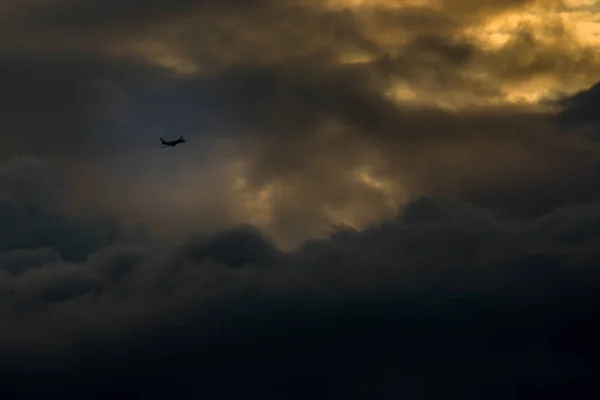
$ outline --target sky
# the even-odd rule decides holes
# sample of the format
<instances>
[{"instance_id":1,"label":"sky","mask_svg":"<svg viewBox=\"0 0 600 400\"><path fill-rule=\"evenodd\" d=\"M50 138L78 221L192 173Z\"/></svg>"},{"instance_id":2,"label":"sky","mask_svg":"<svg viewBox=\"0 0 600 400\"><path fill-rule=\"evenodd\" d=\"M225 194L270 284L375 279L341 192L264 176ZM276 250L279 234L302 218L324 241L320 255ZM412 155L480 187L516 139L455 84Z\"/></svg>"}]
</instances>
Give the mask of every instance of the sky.
<instances>
[{"instance_id":1,"label":"sky","mask_svg":"<svg viewBox=\"0 0 600 400\"><path fill-rule=\"evenodd\" d=\"M35 398L53 393L70 399L191 395L230 398L251 394L266 398L435 399L578 398L597 390L599 325L593 311L600 305L600 191L597 181L600 171L600 4L591 0L169 0L0 0L0 363L2 398ZM182 136L188 141L173 148L160 148L160 137L169 140Z\"/></svg>"}]
</instances>

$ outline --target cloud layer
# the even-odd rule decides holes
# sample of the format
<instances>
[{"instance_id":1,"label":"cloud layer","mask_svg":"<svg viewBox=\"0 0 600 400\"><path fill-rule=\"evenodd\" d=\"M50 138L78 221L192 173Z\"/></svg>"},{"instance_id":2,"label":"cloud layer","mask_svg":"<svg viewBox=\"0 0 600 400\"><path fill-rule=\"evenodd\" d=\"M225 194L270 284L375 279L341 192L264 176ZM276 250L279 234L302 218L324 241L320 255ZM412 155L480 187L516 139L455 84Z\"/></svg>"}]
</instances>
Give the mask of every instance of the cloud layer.
<instances>
[{"instance_id":1,"label":"cloud layer","mask_svg":"<svg viewBox=\"0 0 600 400\"><path fill-rule=\"evenodd\" d=\"M106 237L106 223L56 213L54 220L70 220L69 225L84 232L74 254L57 235L43 235L51 211L24 216L3 206L2 221L13 218L13 229L3 233L3 238L12 238L1 252L0 366L5 377L4 394L32 396L47 392L103 398L118 393L136 396L176 393L235 396L250 392L270 399L280 395L289 398L348 396L355 398L391 397L427 398L444 396L454 398L553 396L578 396L591 388L598 377L596 351L598 292L599 204L565 207L537 218L509 221L466 203L424 198L410 202L396 218L363 231L341 227L331 238L311 241L295 252L281 253L258 231L246 226L211 234L193 235L178 243L163 242L144 233L117 232ZM2 194L18 192L9 182L53 176L33 160L18 160L3 167ZM57 189L51 180L46 188L19 194L18 204L38 206ZM24 223L36 242L16 243ZM75 259L87 248L87 257Z\"/></svg>"},{"instance_id":2,"label":"cloud layer","mask_svg":"<svg viewBox=\"0 0 600 400\"><path fill-rule=\"evenodd\" d=\"M11 40L0 43L3 92L0 96L4 160L16 153L30 153L58 160L72 171L80 187L79 202L88 196L129 222L145 222L155 229L170 233L188 231L192 223L218 229L238 223L252 223L273 235L280 246L292 247L329 229L331 223L343 223L358 227L390 217L407 198L423 195L456 197L519 214L546 211L565 201L588 201L596 196L589 182L596 170L597 148L578 137L565 137L555 125L552 114L535 108L536 100L583 88L596 80L597 52L576 33L581 12L553 2L504 1L495 2L437 1L411 2L388 1L351 3L290 0L277 2L260 0L251 3L182 1L142 3L130 1L5 2L0 17ZM176 156L155 149L158 136L184 136L191 139ZM170 182L158 190L155 181Z\"/></svg>"},{"instance_id":3,"label":"cloud layer","mask_svg":"<svg viewBox=\"0 0 600 400\"><path fill-rule=\"evenodd\" d=\"M600 198L596 183L600 169L595 110L599 62L593 34L593 10L558 1L487 0L359 1L266 0L240 1L56 1L20 0L0 3L0 318L0 372L3 378L2 398L35 397L49 393L89 398L167 396L184 393L225 398L254 394L266 398L577 398L593 390L598 377L597 335ZM158 139L184 136L188 142L173 149L159 149Z\"/></svg>"}]
</instances>

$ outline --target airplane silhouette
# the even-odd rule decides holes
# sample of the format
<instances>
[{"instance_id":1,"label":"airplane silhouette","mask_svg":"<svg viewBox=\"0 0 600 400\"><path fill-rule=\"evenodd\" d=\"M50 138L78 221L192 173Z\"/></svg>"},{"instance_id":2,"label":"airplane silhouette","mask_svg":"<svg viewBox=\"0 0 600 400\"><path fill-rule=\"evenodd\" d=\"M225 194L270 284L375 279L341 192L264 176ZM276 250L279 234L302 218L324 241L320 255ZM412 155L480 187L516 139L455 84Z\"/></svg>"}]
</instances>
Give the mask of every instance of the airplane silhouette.
<instances>
[{"instance_id":1,"label":"airplane silhouette","mask_svg":"<svg viewBox=\"0 0 600 400\"><path fill-rule=\"evenodd\" d=\"M177 144L186 142L182 135L179 139L170 141L166 141L162 138L160 138L161 142L161 148L170 147L175 147Z\"/></svg>"}]
</instances>

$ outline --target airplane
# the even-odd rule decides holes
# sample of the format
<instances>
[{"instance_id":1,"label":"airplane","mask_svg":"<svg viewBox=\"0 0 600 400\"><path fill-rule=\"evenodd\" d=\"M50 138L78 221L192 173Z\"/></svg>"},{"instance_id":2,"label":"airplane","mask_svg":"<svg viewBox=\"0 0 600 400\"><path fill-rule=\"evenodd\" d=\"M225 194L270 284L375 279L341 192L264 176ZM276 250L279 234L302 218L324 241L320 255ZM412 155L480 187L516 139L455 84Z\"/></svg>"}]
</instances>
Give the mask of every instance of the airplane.
<instances>
[{"instance_id":1,"label":"airplane","mask_svg":"<svg viewBox=\"0 0 600 400\"><path fill-rule=\"evenodd\" d=\"M166 141L162 138L160 138L161 142L161 148L169 147L175 147L177 144L186 142L182 135L179 139L170 141Z\"/></svg>"}]
</instances>

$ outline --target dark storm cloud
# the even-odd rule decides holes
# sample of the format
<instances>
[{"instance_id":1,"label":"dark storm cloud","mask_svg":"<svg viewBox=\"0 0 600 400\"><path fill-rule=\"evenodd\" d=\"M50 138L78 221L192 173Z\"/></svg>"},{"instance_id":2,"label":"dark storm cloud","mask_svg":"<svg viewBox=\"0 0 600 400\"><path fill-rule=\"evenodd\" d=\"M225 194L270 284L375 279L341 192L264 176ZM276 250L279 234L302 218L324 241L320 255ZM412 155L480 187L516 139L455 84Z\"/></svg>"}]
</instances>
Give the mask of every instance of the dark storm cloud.
<instances>
[{"instance_id":1,"label":"dark storm cloud","mask_svg":"<svg viewBox=\"0 0 600 400\"><path fill-rule=\"evenodd\" d=\"M598 102L600 99L600 83L596 83L588 88L569 96L564 96L552 100L551 104L560 108L560 111L557 117L557 123L561 125L568 133L575 135L579 135L597 142L600 138L600 119L598 116Z\"/></svg>"},{"instance_id":2,"label":"dark storm cloud","mask_svg":"<svg viewBox=\"0 0 600 400\"><path fill-rule=\"evenodd\" d=\"M9 3L6 13L12 16L14 22L28 26L70 30L74 29L78 30L102 27L106 28L109 24L112 28L134 24L137 26L154 22L158 20L180 16L197 7L201 2L186 0L178 0L166 2L162 1L143 1L135 0L117 1L95 0L83 2L72 0L64 0L59 2L27 1Z\"/></svg>"},{"instance_id":3,"label":"dark storm cloud","mask_svg":"<svg viewBox=\"0 0 600 400\"><path fill-rule=\"evenodd\" d=\"M126 155L132 161L120 163L130 175L120 172L112 179L139 179L140 166L149 164L130 151L134 148L145 148L165 132L180 132L195 141L228 138L233 140L233 155L246 161L245 175L252 193L271 183L284 187L275 219L274 234L288 236L295 244L328 225L327 209L348 209L362 220L374 220L393 212L388 195L358 181L352 170L369 165L375 177L395 182L395 202L401 201L402 193L452 196L521 214L540 214L564 203L592 201L598 194L594 180L599 167L595 149L587 149L560 135L549 116L504 109L455 113L433 109L399 106L383 95L372 83L369 66L352 65L331 70L322 66L304 66L285 63L263 67L235 66L211 76L178 77L160 69L93 56L83 58L58 56L21 56L21 62L5 61L6 86L14 89L3 93L4 138L6 156L15 151L68 157L75 160L86 157L113 160ZM118 186L108 184L103 190L116 191ZM141 202L132 192L131 203ZM440 42L433 40L427 46L440 46ZM161 176L174 168L169 165Z\"/></svg>"},{"instance_id":4,"label":"dark storm cloud","mask_svg":"<svg viewBox=\"0 0 600 400\"><path fill-rule=\"evenodd\" d=\"M550 48L526 31L500 50L483 49L475 42L455 34L469 24L528 2L447 0L438 8L345 10L325 9L320 3L294 2L143 2L3 2L3 54L0 58L0 133L3 158L18 152L75 158L68 171L92 198L100 191L115 193L124 216L172 192L173 169L156 173L164 159L179 160L184 151L147 159L136 154L157 132L189 132L189 145L205 137L231 140L227 161L242 158L249 197L275 186L272 233L300 242L331 221L330 212L341 211L367 223L395 213L403 189L416 197L394 218L364 230L340 229L327 239L310 241L294 252L282 252L258 229L246 227L187 237L181 245L122 228L120 219L92 213L75 214L68 206L75 195L54 165L32 158L18 158L0 167L0 371L4 398L60 394L82 398L169 396L185 391L210 397L257 395L266 398L483 398L578 397L599 378L596 311L598 307L600 218L596 178L600 169L595 145L560 134L550 115L527 112L517 107L452 111L398 104L384 93L396 79L405 79L429 94L466 93L492 97L502 92L505 81L514 83L533 73L569 77L564 71L590 72L596 64L587 52L579 58L557 46ZM235 207L243 200L195 186L197 177L187 170L181 185L195 207L182 211L176 201L157 202L156 211L169 219L193 220L200 211L192 192L216 199L217 207ZM179 75L141 59L124 51L130 46L153 52L146 40L177 49L199 66L199 74ZM103 187L80 172L84 162L115 165ZM154 191L134 195L122 189L138 183L145 168ZM366 55L364 63L343 63L338 58L353 50ZM363 166L385 190L357 180ZM463 73L468 70L487 72L489 80L481 81ZM418 197L424 193L454 200Z\"/></svg>"},{"instance_id":5,"label":"dark storm cloud","mask_svg":"<svg viewBox=\"0 0 600 400\"><path fill-rule=\"evenodd\" d=\"M181 245L162 244L149 238L133 243L130 239L102 248L80 263L66 263L46 247L2 253L2 262L28 264L21 273L1 276L0 363L4 378L3 397L36 396L47 392L86 397L172 395L238 396L251 393L267 398L328 398L332 396L356 398L525 398L539 396L578 398L591 389L599 374L596 338L600 331L594 314L598 306L600 219L600 205L563 207L540 218L508 221L467 203L429 198L412 201L396 218L362 231L341 229L327 239L312 241L293 253L279 253L256 229L244 228L193 238Z\"/></svg>"},{"instance_id":6,"label":"dark storm cloud","mask_svg":"<svg viewBox=\"0 0 600 400\"><path fill-rule=\"evenodd\" d=\"M564 122L575 124L597 123L599 120L598 105L598 101L600 98L600 83L596 83L590 87L575 94L562 99L558 102L565 108L562 112L561 116Z\"/></svg>"},{"instance_id":7,"label":"dark storm cloud","mask_svg":"<svg viewBox=\"0 0 600 400\"><path fill-rule=\"evenodd\" d=\"M500 51L485 49L455 33L470 23L527 2L447 0L438 8L334 10L315 3L293 9L271 1L199 2L4 2L0 14L12 18L0 28L5 32L0 60L0 133L3 158L22 152L76 159L69 171L93 198L100 190L115 194L125 216L172 191L173 169L158 173L163 159L178 159L187 150L145 160L136 152L161 132L189 135L189 146L203 138L231 138L231 151L222 157L242 158L250 196L273 185L283 196L275 201L274 233L304 238L329 221L328 212L341 210L366 222L394 213L403 188L416 197L425 194L455 199L413 198L397 217L364 230L340 229L327 239L310 241L294 252L282 252L258 229L243 227L188 237L180 244L124 229L118 219L88 212L77 215L68 207L75 193L52 164L20 157L0 167L0 369L2 398L37 397L51 393L81 398L178 396L184 392L218 398L256 395L266 398L576 398L593 389L600 370L597 360L600 218L596 180L600 167L594 145L560 134L551 117L507 108L450 111L398 104L383 94L395 79L407 80L428 93L468 92L484 97L501 93L504 82L518 82L531 73L570 77L565 71L590 72L595 59L547 47L533 35L521 34ZM200 74L183 76L138 60L119 47L139 45L147 39L180 50L200 67ZM239 199L196 188L197 178L185 168L184 190L215 198L220 207L235 207ZM80 172L84 162L115 165L103 188ZM176 200L155 203L165 219L194 218L199 206L182 212ZM157 190L129 197L120 188L140 182L142 176ZM359 182L355 168L363 167L390 192ZM367 61L354 64L338 62L343 52L364 52ZM489 73L484 83L462 73L470 69ZM132 155L124 162L116 159L124 153Z\"/></svg>"},{"instance_id":8,"label":"dark storm cloud","mask_svg":"<svg viewBox=\"0 0 600 400\"><path fill-rule=\"evenodd\" d=\"M327 11L332 8L325 2L309 0L286 0L282 1L264 0L225 0L221 1L209 0L196 1L186 0L176 0L168 2L156 0L145 1L137 0L93 0L85 2L66 0L50 3L35 0L6 1L3 9L4 13L14 25L24 24L28 27L39 27L60 29L114 28L133 25L139 28L149 24L196 14L207 14L212 17L216 16L231 15L243 18L242 13L269 12L276 10L281 11L290 7L296 10L314 9L320 11ZM434 1L424 6L407 7L408 12L428 12L433 15L436 10L441 14L448 14L452 17L480 18L498 13L521 8L528 4L532 4L532 0L486 1L478 2L476 6L465 0L448 0ZM368 11L387 11L388 15L403 15L402 11L396 14L398 8L385 7L398 2L391 1L372 5L366 4ZM406 22L414 22L413 17ZM340 8L333 9L340 12Z\"/></svg>"},{"instance_id":9,"label":"dark storm cloud","mask_svg":"<svg viewBox=\"0 0 600 400\"><path fill-rule=\"evenodd\" d=\"M61 30L85 30L91 28L121 28L133 25L138 29L142 26L167 19L184 16L191 11L199 10L226 9L230 7L250 7L268 3L268 1L261 0L243 1L203 1L177 0L166 2L158 0L143 1L137 0L116 1L112 0L94 0L83 2L75 0L65 0L49 3L42 1L29 1L8 1L4 6L4 14L15 27L20 26Z\"/></svg>"},{"instance_id":10,"label":"dark storm cloud","mask_svg":"<svg viewBox=\"0 0 600 400\"><path fill-rule=\"evenodd\" d=\"M520 214L542 213L562 204L571 202L592 201L599 193L593 183L599 169L597 148L563 138L550 115L522 112L512 109L455 113L432 109L416 109L398 106L365 84L361 69L348 68L334 77L312 71L312 80L308 81L303 75L286 75L284 79L278 79L278 73L248 70L222 77L224 83L212 100L216 107L240 118L228 125L239 123L238 132L255 131L259 133L240 140L240 155L248 160L246 175L258 189L271 183L294 186L300 190L295 196L282 197L281 207L299 214L289 220L292 226L307 220L303 209L316 214L324 203L336 208L335 198L366 197L372 206L385 200L385 196L357 181L350 171L358 167L371 165L376 178L397 182L401 191L457 197ZM340 126L328 133L318 129L332 119ZM302 210L292 210L297 202Z\"/></svg>"},{"instance_id":11,"label":"dark storm cloud","mask_svg":"<svg viewBox=\"0 0 600 400\"><path fill-rule=\"evenodd\" d=\"M329 8L314 2L290 1L284 3L268 1L238 2L192 2L185 0L170 2L105 1L77 2L7 2L5 6L6 27L13 38L2 61L4 94L0 102L0 112L6 116L3 131L20 151L57 152L88 147L90 153L103 145L102 137L137 136L133 132L152 125L147 117L163 114L178 127L204 129L204 124L193 116L198 114L217 113L211 119L214 128L227 127L235 119L251 124L257 120L281 132L304 129L310 133L321 116L350 119L368 134L385 129L403 130L392 101L380 95L393 79L405 79L426 90L448 92L462 89L488 95L499 92L498 82L480 83L462 75L463 69L482 65L491 70L502 65L495 73L505 79L538 71L546 73L559 69L574 70L570 64L560 61L560 51L550 52L529 34L528 40L516 40L497 53L485 51L465 38L450 38L462 28L460 16L471 16L476 19L530 3L526 1L482 2L475 7L464 1L443 1L441 10L429 7L389 8L376 6L360 11ZM116 49L136 44L144 48L146 41L177 49L210 74L178 83L164 70L155 70L114 56ZM372 60L368 63L351 67L338 64L339 55L349 51L362 51ZM140 86L154 80L171 82L164 86L154 84L155 101L150 106ZM388 43L383 39L394 30L409 43ZM530 63L523 66L518 57L525 52L532 55ZM52 36L64 29L78 33L57 37ZM116 53L129 60L132 55L122 49ZM185 85L191 85L201 92L192 95ZM172 85L184 88L183 92L173 93ZM579 64L593 65L593 60L578 60ZM420 134L432 134L432 128L425 127ZM114 30L118 26L127 26L131 31ZM97 33L90 37L84 32L87 28ZM27 38L38 34L39 44ZM283 112L290 121L277 117ZM497 63L498 59L513 61ZM518 71L509 68L519 65Z\"/></svg>"},{"instance_id":12,"label":"dark storm cloud","mask_svg":"<svg viewBox=\"0 0 600 400\"><path fill-rule=\"evenodd\" d=\"M30 153L48 156L76 156L80 158L101 154L107 147L108 143L122 134L125 125L122 121L131 110L130 99L144 89L144 84L152 80L159 81L164 72L148 66L106 58L94 53L55 52L47 51L34 53L26 50L3 53L0 57L0 83L4 89L0 95L0 136L5 144L2 151L4 157L17 153Z\"/></svg>"},{"instance_id":13,"label":"dark storm cloud","mask_svg":"<svg viewBox=\"0 0 600 400\"><path fill-rule=\"evenodd\" d=\"M19 266L26 267L36 260L53 260L58 256L67 261L81 261L99 248L117 240L125 233L116 219L103 214L89 211L77 217L68 209L68 198L70 189L64 175L52 163L29 157L18 157L0 166L0 252L3 252L2 266L16 274Z\"/></svg>"},{"instance_id":14,"label":"dark storm cloud","mask_svg":"<svg viewBox=\"0 0 600 400\"><path fill-rule=\"evenodd\" d=\"M215 259L220 261L229 266L236 267L243 267L247 264L271 267L276 262L277 252L272 244L268 242L256 228L249 226L244 226L236 229L231 229L217 234L213 233L197 237L190 238L189 242L184 246L183 253L186 257L194 261L202 261L206 259ZM237 249L233 253L231 249Z\"/></svg>"},{"instance_id":15,"label":"dark storm cloud","mask_svg":"<svg viewBox=\"0 0 600 400\"><path fill-rule=\"evenodd\" d=\"M36 5L13 14L14 42L0 61L4 91L0 95L1 133L4 156L26 152L69 159L75 176L83 163L107 166L105 193L118 193L128 187L128 201L114 201L121 215L130 216L149 203L138 184L176 171L175 158L169 164L150 150L159 135L184 135L189 138L188 158L204 159L212 141L231 138L232 153L219 153L224 165L238 158L245 162L246 193L253 198L267 186L282 194L271 211L270 232L294 245L328 227L335 212L353 216L359 225L391 215L405 196L428 194L454 197L520 214L539 214L567 202L591 201L598 196L593 180L597 170L596 153L557 135L549 117L510 109L444 111L436 108L399 105L387 91L396 80L403 80L428 93L467 93L485 97L501 94L504 81L518 81L529 72L546 74L564 70L587 70L594 60L584 57L575 64L531 35L521 35L499 51L481 48L476 42L455 34L467 24L457 13L465 13L469 22L522 3L483 3L472 10L461 2L444 2L442 10L425 7L393 10L376 7L361 11L341 10L310 4L295 9L262 1L246 13L228 3L156 3L135 14L133 2L83 3L65 2L52 8ZM146 40L181 50L201 72L184 76L150 64L120 48L144 44ZM186 219L176 212L182 205L158 200L144 214L179 221ZM383 191L358 180L356 171L364 167L392 187ZM219 193L217 210L223 220L240 207L238 197L225 198ZM367 62L342 64L339 57L354 50L366 54ZM112 14L120 15L117 26L131 24L132 31L108 32ZM86 34L60 36L61 28L76 31L79 24L91 28ZM489 70L491 78L482 82L463 71ZM153 192L153 199L167 199L171 189ZM216 193L213 187L198 186L193 193ZM26 38L42 32L45 41L33 42ZM31 30L18 30L19 20L31 24ZM534 57L524 64L519 61L524 52ZM89 178L81 173L80 181L89 190ZM99 11L97 23L90 20L91 10ZM398 41L385 39L398 28ZM36 33L35 27L45 21L48 25ZM226 193L229 181L219 186Z\"/></svg>"},{"instance_id":16,"label":"dark storm cloud","mask_svg":"<svg viewBox=\"0 0 600 400\"><path fill-rule=\"evenodd\" d=\"M131 51L131 45L145 46L157 43L184 53L203 69L214 72L233 63L264 65L283 59L301 62L321 60L337 61L338 55L353 51L360 51L375 59L394 63L394 73L410 79L416 74L421 79L437 70L444 71L442 81L459 80L460 71L450 71L459 60L462 67L468 61L470 66L492 69L504 79L514 76L518 78L529 73L578 72L596 65L591 54L573 60L568 33L560 23L552 21L557 36L550 47L526 29L498 52L475 46L460 30L504 12L520 9L532 1L478 2L477 7L465 0L437 1L421 6L390 7L396 2L371 5L366 4L357 9L331 6L323 2L292 0L275 2L270 0L193 2L186 0L169 2L103 1L78 2L69 0L47 4L43 2L7 3L4 28L14 36L13 43L18 47L21 39L30 46L41 45L75 43L84 48L94 46L105 51L125 48ZM451 57L448 46L439 46L442 41L466 42L451 45L455 54ZM437 54L442 57L430 71L431 56ZM528 52L527 63L522 58L523 52ZM405 49L405 41L413 44Z\"/></svg>"}]
</instances>

